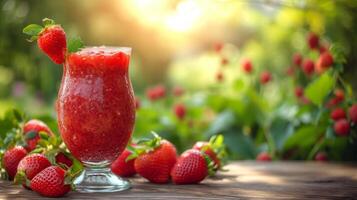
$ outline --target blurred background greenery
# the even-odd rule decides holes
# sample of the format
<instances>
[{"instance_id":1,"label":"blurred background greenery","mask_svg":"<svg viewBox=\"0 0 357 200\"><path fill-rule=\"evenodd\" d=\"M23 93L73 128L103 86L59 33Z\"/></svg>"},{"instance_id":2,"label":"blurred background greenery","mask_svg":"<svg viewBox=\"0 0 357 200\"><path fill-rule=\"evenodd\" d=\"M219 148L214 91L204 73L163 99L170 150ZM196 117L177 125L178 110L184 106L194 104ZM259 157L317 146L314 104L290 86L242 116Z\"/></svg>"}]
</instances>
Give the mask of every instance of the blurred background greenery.
<instances>
[{"instance_id":1,"label":"blurred background greenery","mask_svg":"<svg viewBox=\"0 0 357 200\"><path fill-rule=\"evenodd\" d=\"M87 46L101 45L118 46L129 46L133 48L131 67L131 77L136 95L142 100L143 108L138 111L138 118L135 132L138 136L149 130L156 130L174 141L182 150L195 140L202 139L219 132L224 132L232 151L236 153L231 157L242 159L255 157L258 152L268 148L269 142L265 143L261 131L266 120L259 121L264 112L276 114L274 119L283 119L269 123L272 127L276 126L283 135L272 136L279 139L273 148L284 148L282 138L287 138L294 128L286 125L290 130L281 129L285 124L284 119L296 116L288 113L294 108L285 105L295 100L289 91L293 90L291 80L286 80L284 72L291 64L292 55L296 52L307 53L306 34L312 31L322 36L321 41L327 44L334 43L345 56L346 61L342 75L352 86L353 90L357 91L357 67L357 1L341 0L228 0L224 1L212 0L133 0L129 1L111 0L71 0L55 1L25 0L0 0L0 115L10 108L17 107L32 115L43 119L56 118L54 104L61 79L62 67L54 64L33 44L28 43L21 29L29 23L40 23L44 17L52 18L63 26L69 36L79 34ZM270 84L266 90L255 93L246 89L252 87L251 79L239 70L241 58L251 58L256 72L267 70L274 72L273 80L281 80ZM160 83L169 89L179 86L185 89L185 96L179 98L171 97L158 104L154 104L145 99L145 92L147 88ZM222 65L222 55L215 52L213 47L218 44L224 44L223 57L229 61L229 67L225 69L225 83L217 87L215 75ZM189 117L185 122L175 119L170 106L176 102L185 102L189 108ZM296 155L295 159L304 159L314 145L314 141L306 147L306 151ZM256 134L254 142L244 136L251 133ZM197 125L192 125L194 119L199 119ZM239 130L240 134L233 133L231 130ZM235 145L237 140L242 141L241 145ZM52 129L57 129L54 123ZM228 139L234 134L234 139ZM211 108L207 110L204 106Z\"/></svg>"}]
</instances>

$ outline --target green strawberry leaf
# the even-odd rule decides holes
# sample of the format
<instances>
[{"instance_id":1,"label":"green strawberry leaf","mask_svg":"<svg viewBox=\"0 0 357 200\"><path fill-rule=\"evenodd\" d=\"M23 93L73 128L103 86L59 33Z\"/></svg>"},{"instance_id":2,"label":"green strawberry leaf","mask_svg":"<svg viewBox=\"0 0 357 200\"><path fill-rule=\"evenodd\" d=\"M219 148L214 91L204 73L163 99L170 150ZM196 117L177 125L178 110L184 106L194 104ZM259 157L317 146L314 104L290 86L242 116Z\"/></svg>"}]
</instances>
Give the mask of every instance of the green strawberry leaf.
<instances>
[{"instance_id":1,"label":"green strawberry leaf","mask_svg":"<svg viewBox=\"0 0 357 200\"><path fill-rule=\"evenodd\" d=\"M329 73L325 73L311 83L306 87L304 95L315 104L317 105L321 105L323 102L326 96L330 93L334 86L336 81L334 77L332 77Z\"/></svg>"},{"instance_id":2,"label":"green strawberry leaf","mask_svg":"<svg viewBox=\"0 0 357 200\"><path fill-rule=\"evenodd\" d=\"M23 29L23 33L31 36L38 36L38 34L42 31L43 27L39 25L35 24L31 24L27 26Z\"/></svg>"},{"instance_id":3,"label":"green strawberry leaf","mask_svg":"<svg viewBox=\"0 0 357 200\"><path fill-rule=\"evenodd\" d=\"M84 44L80 37L71 37L73 38L69 38L67 42L67 46L68 52L73 53L73 52L77 52L80 49L84 47Z\"/></svg>"},{"instance_id":4,"label":"green strawberry leaf","mask_svg":"<svg viewBox=\"0 0 357 200\"><path fill-rule=\"evenodd\" d=\"M47 27L52 25L56 25L55 24L54 20L48 18L44 18L42 21L44 26Z\"/></svg>"},{"instance_id":5,"label":"green strawberry leaf","mask_svg":"<svg viewBox=\"0 0 357 200\"><path fill-rule=\"evenodd\" d=\"M37 132L33 131L29 131L31 132L27 132L25 136L25 140L30 140L36 137L37 136Z\"/></svg>"}]
</instances>

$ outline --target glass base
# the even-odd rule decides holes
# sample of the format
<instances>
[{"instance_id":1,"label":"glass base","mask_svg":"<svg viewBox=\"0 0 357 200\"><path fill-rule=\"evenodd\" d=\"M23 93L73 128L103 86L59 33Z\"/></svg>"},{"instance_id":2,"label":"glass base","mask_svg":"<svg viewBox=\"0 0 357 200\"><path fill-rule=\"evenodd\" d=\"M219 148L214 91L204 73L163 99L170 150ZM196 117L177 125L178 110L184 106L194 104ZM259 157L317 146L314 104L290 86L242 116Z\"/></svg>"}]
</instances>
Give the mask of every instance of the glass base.
<instances>
[{"instance_id":1,"label":"glass base","mask_svg":"<svg viewBox=\"0 0 357 200\"><path fill-rule=\"evenodd\" d=\"M74 180L75 190L82 193L108 192L115 192L127 190L131 188L131 186L130 182L116 175L111 172L110 168L107 167L103 168L98 168L86 167L85 169L79 177Z\"/></svg>"}]
</instances>

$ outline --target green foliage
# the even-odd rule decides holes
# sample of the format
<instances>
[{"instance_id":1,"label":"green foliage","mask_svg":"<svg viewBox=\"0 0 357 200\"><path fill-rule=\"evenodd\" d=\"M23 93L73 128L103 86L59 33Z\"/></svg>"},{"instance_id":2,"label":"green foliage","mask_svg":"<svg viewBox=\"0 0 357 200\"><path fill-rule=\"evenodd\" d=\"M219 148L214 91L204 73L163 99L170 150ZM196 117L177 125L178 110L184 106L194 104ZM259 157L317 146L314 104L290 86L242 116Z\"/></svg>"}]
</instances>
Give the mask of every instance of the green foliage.
<instances>
[{"instance_id":1,"label":"green foliage","mask_svg":"<svg viewBox=\"0 0 357 200\"><path fill-rule=\"evenodd\" d=\"M327 96L332 90L335 84L335 80L329 73L325 73L317 79L310 83L305 90L305 94L307 98L317 105L321 105L324 100Z\"/></svg>"}]
</instances>

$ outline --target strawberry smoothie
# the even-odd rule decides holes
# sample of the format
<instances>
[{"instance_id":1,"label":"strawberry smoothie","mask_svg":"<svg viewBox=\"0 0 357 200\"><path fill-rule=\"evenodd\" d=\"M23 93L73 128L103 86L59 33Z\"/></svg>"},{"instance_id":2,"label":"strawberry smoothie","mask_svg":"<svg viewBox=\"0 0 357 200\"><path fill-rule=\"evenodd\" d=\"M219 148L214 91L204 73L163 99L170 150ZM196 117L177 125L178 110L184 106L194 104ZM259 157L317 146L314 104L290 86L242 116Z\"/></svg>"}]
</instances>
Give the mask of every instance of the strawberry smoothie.
<instances>
[{"instance_id":1,"label":"strawberry smoothie","mask_svg":"<svg viewBox=\"0 0 357 200\"><path fill-rule=\"evenodd\" d=\"M125 148L132 133L135 119L135 103L134 96L128 73L131 48L97 47L87 47L77 52L69 54L64 65L64 72L57 102L57 110L59 126L62 138L68 148L74 156L85 164L90 165L95 165L99 163L103 165L109 164L117 158Z\"/></svg>"}]
</instances>

